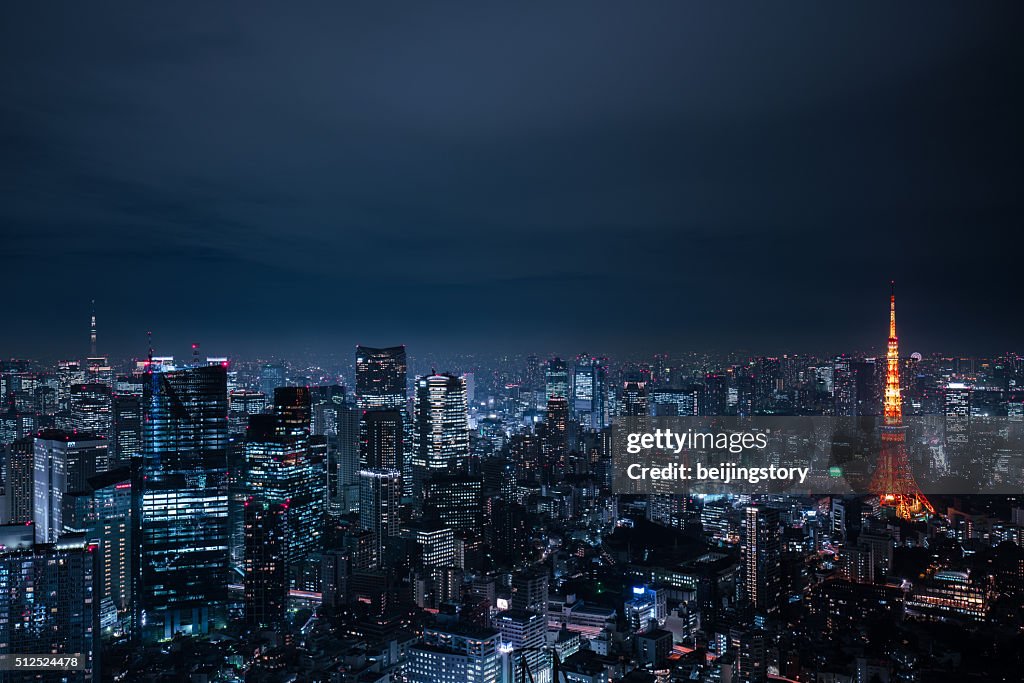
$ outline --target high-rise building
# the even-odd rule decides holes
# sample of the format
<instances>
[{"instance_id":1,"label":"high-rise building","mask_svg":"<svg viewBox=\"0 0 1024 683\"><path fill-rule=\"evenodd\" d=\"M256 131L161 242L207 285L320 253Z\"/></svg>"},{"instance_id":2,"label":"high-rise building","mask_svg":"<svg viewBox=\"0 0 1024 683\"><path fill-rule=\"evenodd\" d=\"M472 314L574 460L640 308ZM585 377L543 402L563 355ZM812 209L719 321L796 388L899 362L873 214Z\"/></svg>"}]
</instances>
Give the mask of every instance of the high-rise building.
<instances>
[{"instance_id":1,"label":"high-rise building","mask_svg":"<svg viewBox=\"0 0 1024 683\"><path fill-rule=\"evenodd\" d=\"M569 450L569 414L567 401L563 398L557 396L553 396L548 399L545 423L544 442L543 446L545 463L550 466L557 467L564 467Z\"/></svg>"},{"instance_id":2,"label":"high-rise building","mask_svg":"<svg viewBox=\"0 0 1024 683\"><path fill-rule=\"evenodd\" d=\"M751 505L746 508L744 514L744 535L742 547L744 568L743 581L744 597L755 610L763 612L776 612L780 606L781 588L781 540L780 519L778 510L761 506Z\"/></svg>"},{"instance_id":3,"label":"high-rise building","mask_svg":"<svg viewBox=\"0 0 1024 683\"><path fill-rule=\"evenodd\" d=\"M590 430L600 430L608 423L606 392L606 371L603 360L583 354L577 357L573 379L571 410L582 428Z\"/></svg>"},{"instance_id":4,"label":"high-rise building","mask_svg":"<svg viewBox=\"0 0 1024 683\"><path fill-rule=\"evenodd\" d=\"M375 348L364 346L356 346L356 394L358 407L363 410L383 409L388 410L404 410L406 406L407 386L407 365L405 345L385 348Z\"/></svg>"},{"instance_id":5,"label":"high-rise building","mask_svg":"<svg viewBox=\"0 0 1024 683\"><path fill-rule=\"evenodd\" d=\"M310 416L308 390L299 386L276 389L274 414L251 415L245 446L248 494L269 504L288 504L287 557L290 570L321 548L323 535L323 515L326 504L326 464L323 460L324 455L311 448L309 432Z\"/></svg>"},{"instance_id":6,"label":"high-rise building","mask_svg":"<svg viewBox=\"0 0 1024 683\"><path fill-rule=\"evenodd\" d=\"M284 622L289 587L286 566L286 531L288 508L286 504L270 503L252 497L244 504L244 570L243 585L245 622L252 628L275 628Z\"/></svg>"},{"instance_id":7,"label":"high-rise building","mask_svg":"<svg viewBox=\"0 0 1024 683\"><path fill-rule=\"evenodd\" d=\"M230 531L228 521L227 424L226 368L219 365L170 370L157 365L148 366L143 405L143 463L133 489L136 493L136 536L139 540L139 560L136 567L136 633L147 640L167 640L179 632L189 634L206 633L226 616Z\"/></svg>"},{"instance_id":8,"label":"high-rise building","mask_svg":"<svg viewBox=\"0 0 1024 683\"><path fill-rule=\"evenodd\" d=\"M113 420L113 399L110 385L97 383L72 385L70 389L69 402L69 430L93 434L100 436L107 437L111 435Z\"/></svg>"},{"instance_id":9,"label":"high-rise building","mask_svg":"<svg viewBox=\"0 0 1024 683\"><path fill-rule=\"evenodd\" d=\"M337 430L335 448L333 452L336 468L336 476L333 489L329 492L331 509L336 514L357 510L358 500L358 472L360 468L361 432L360 428L362 412L351 404L345 403L338 407L336 426Z\"/></svg>"},{"instance_id":10,"label":"high-rise building","mask_svg":"<svg viewBox=\"0 0 1024 683\"><path fill-rule=\"evenodd\" d=\"M389 537L398 536L400 519L401 479L400 473L394 469L361 469L359 473L360 489L359 522L360 528L371 531L374 535L376 564L380 563L384 556L385 545Z\"/></svg>"},{"instance_id":11,"label":"high-rise building","mask_svg":"<svg viewBox=\"0 0 1024 683\"><path fill-rule=\"evenodd\" d=\"M569 392L569 373L567 363L561 359L556 357L549 360L546 365L545 374L546 400L552 397L559 397L568 401L570 397Z\"/></svg>"},{"instance_id":12,"label":"high-rise building","mask_svg":"<svg viewBox=\"0 0 1024 683\"><path fill-rule=\"evenodd\" d=\"M972 395L973 391L970 385L963 383L948 383L943 391L944 432L947 445L963 445L969 441Z\"/></svg>"},{"instance_id":13,"label":"high-rise building","mask_svg":"<svg viewBox=\"0 0 1024 683\"><path fill-rule=\"evenodd\" d=\"M549 593L549 577L546 571L533 569L512 574L510 608L535 612L542 615L547 613Z\"/></svg>"},{"instance_id":14,"label":"high-rise building","mask_svg":"<svg viewBox=\"0 0 1024 683\"><path fill-rule=\"evenodd\" d=\"M499 632L492 629L482 629L457 622L425 628L421 642L411 647L408 654L407 676L410 683L499 683L504 680L502 676Z\"/></svg>"},{"instance_id":15,"label":"high-rise building","mask_svg":"<svg viewBox=\"0 0 1024 683\"><path fill-rule=\"evenodd\" d=\"M13 523L23 523L32 521L34 517L34 479L35 455L34 438L26 437L14 441L7 448L7 474L5 483L6 495L9 505L10 515L9 520Z\"/></svg>"},{"instance_id":16,"label":"high-rise building","mask_svg":"<svg viewBox=\"0 0 1024 683\"><path fill-rule=\"evenodd\" d=\"M701 416L721 416L726 414L728 388L726 376L721 374L706 374L704 382L704 388L699 407Z\"/></svg>"},{"instance_id":17,"label":"high-rise building","mask_svg":"<svg viewBox=\"0 0 1024 683\"><path fill-rule=\"evenodd\" d=\"M856 386L855 378L851 366L851 360L844 356L837 356L833 361L832 369L833 415L850 417L857 415Z\"/></svg>"},{"instance_id":18,"label":"high-rise building","mask_svg":"<svg viewBox=\"0 0 1024 683\"><path fill-rule=\"evenodd\" d=\"M436 374L416 379L415 419L413 443L414 447L411 460L414 496L422 496L423 482L435 474L461 474L467 472L469 453L469 432L467 406L464 379L448 374Z\"/></svg>"},{"instance_id":19,"label":"high-rise building","mask_svg":"<svg viewBox=\"0 0 1024 683\"><path fill-rule=\"evenodd\" d=\"M624 417L642 417L649 415L648 408L647 387L646 382L640 381L626 380L623 385L620 408L620 415Z\"/></svg>"},{"instance_id":20,"label":"high-rise building","mask_svg":"<svg viewBox=\"0 0 1024 683\"><path fill-rule=\"evenodd\" d=\"M108 462L108 441L90 434L77 434L55 430L41 431L34 441L34 488L33 521L37 530L37 539L42 542L53 543L64 533L64 498L70 492L86 491L88 486L87 480L98 472L106 470Z\"/></svg>"},{"instance_id":21,"label":"high-rise building","mask_svg":"<svg viewBox=\"0 0 1024 683\"><path fill-rule=\"evenodd\" d=\"M118 395L113 398L113 411L112 430L109 437L110 443L110 459L112 464L126 465L132 458L142 454L143 441L142 436L142 405L140 396L128 395Z\"/></svg>"},{"instance_id":22,"label":"high-rise building","mask_svg":"<svg viewBox=\"0 0 1024 683\"><path fill-rule=\"evenodd\" d=\"M274 395L274 390L279 387L284 387L286 384L285 369L283 366L275 364L264 364L260 369L260 375L259 384L260 392L269 397Z\"/></svg>"},{"instance_id":23,"label":"high-rise building","mask_svg":"<svg viewBox=\"0 0 1024 683\"><path fill-rule=\"evenodd\" d=\"M123 466L90 476L85 490L68 493L64 500L64 527L66 533L84 533L94 544L98 559L98 590L96 597L105 607L107 603L118 616L126 616L131 607L133 550L131 510L132 502L132 479L130 467Z\"/></svg>"},{"instance_id":24,"label":"high-rise building","mask_svg":"<svg viewBox=\"0 0 1024 683\"><path fill-rule=\"evenodd\" d=\"M97 556L83 534L65 534L56 543L35 543L30 539L17 543L0 543L0 656L74 654L83 658L81 671L61 672L61 681L99 681L99 614ZM28 680L32 675L26 672L3 680ZM13 528L19 532L26 527L19 525ZM4 527L0 527L0 535L6 535Z\"/></svg>"},{"instance_id":25,"label":"high-rise building","mask_svg":"<svg viewBox=\"0 0 1024 683\"><path fill-rule=\"evenodd\" d=\"M364 410L360 419L359 450L360 455L359 460L361 468L377 468L401 470L404 461L403 452L403 440L404 436L402 411L396 410Z\"/></svg>"},{"instance_id":26,"label":"high-rise building","mask_svg":"<svg viewBox=\"0 0 1024 683\"><path fill-rule=\"evenodd\" d=\"M253 391L245 389L237 389L229 393L229 431L233 434L244 434L247 426L249 416L263 413L267 406L267 394L260 391Z\"/></svg>"}]
</instances>

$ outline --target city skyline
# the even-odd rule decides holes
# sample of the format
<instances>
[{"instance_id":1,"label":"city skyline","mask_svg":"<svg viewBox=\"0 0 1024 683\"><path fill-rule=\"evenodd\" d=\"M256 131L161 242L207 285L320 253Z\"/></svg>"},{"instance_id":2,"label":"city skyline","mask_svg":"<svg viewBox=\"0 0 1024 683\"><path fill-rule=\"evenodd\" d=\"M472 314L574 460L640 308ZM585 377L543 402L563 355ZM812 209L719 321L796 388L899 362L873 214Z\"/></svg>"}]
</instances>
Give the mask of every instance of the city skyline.
<instances>
[{"instance_id":1,"label":"city skyline","mask_svg":"<svg viewBox=\"0 0 1024 683\"><path fill-rule=\"evenodd\" d=\"M1024 322L1020 302L1020 224L1024 209L1024 5L1017 3L699 3L578 0L538 4L312 3L300 6L17 4L0 21L0 357L0 680L401 683L953 683L1018 680L1024 667Z\"/></svg>"}]
</instances>

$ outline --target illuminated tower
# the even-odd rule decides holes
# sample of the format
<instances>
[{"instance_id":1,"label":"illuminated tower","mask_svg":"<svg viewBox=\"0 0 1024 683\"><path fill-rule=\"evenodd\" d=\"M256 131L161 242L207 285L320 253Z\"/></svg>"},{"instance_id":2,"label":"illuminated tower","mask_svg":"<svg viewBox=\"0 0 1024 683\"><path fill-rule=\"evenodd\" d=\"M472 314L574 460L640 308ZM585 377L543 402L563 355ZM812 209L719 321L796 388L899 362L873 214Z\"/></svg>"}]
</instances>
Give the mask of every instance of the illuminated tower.
<instances>
[{"instance_id":1,"label":"illuminated tower","mask_svg":"<svg viewBox=\"0 0 1024 683\"><path fill-rule=\"evenodd\" d=\"M93 298L92 302L92 306L90 328L90 357L96 357L97 353L97 328L95 310L95 301Z\"/></svg>"},{"instance_id":2,"label":"illuminated tower","mask_svg":"<svg viewBox=\"0 0 1024 683\"><path fill-rule=\"evenodd\" d=\"M899 356L895 317L895 296L893 291L890 298L890 326L887 351L887 369L884 396L884 424L882 436L882 449L877 468L872 479L871 490L878 495L883 506L895 507L897 515L904 519L912 519L935 511L921 491L910 470L905 444L905 432L902 422L902 409L899 370Z\"/></svg>"}]
</instances>

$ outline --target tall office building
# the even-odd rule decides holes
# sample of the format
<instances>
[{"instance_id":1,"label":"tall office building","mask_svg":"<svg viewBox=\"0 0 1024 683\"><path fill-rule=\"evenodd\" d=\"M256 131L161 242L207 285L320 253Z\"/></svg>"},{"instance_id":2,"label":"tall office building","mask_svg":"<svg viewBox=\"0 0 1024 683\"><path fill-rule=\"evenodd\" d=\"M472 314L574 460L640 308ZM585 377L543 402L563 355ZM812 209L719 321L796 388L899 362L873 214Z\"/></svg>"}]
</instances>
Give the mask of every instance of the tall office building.
<instances>
[{"instance_id":1,"label":"tall office building","mask_svg":"<svg viewBox=\"0 0 1024 683\"><path fill-rule=\"evenodd\" d=\"M853 376L856 408L856 415L861 416L877 416L882 414L882 392L885 376L880 370L881 366L873 357L861 360L851 361L850 368Z\"/></svg>"},{"instance_id":2,"label":"tall office building","mask_svg":"<svg viewBox=\"0 0 1024 683\"><path fill-rule=\"evenodd\" d=\"M338 406L336 427L337 431L335 448L332 454L335 460L336 474L334 481L334 488L329 492L331 511L340 514L356 510L358 505L358 473L360 469L361 433L360 427L363 412L351 404L345 403Z\"/></svg>"},{"instance_id":3,"label":"tall office building","mask_svg":"<svg viewBox=\"0 0 1024 683\"><path fill-rule=\"evenodd\" d=\"M18 525L11 529L0 526L0 584L0 656L29 655L77 654L84 659L84 668L80 671L61 672L59 680L76 681L99 681L99 609L96 556L83 534L65 534L56 543L35 543L31 537L14 542L6 538L11 530L23 535L25 526ZM33 673L12 674L4 671L10 681L34 679ZM43 680L58 680L54 678L39 677Z\"/></svg>"},{"instance_id":4,"label":"tall office building","mask_svg":"<svg viewBox=\"0 0 1024 683\"><path fill-rule=\"evenodd\" d=\"M132 495L132 478L129 466L122 466L90 477L84 490L66 494L64 501L64 533L83 533L94 544L98 559L98 590L96 597L104 607L108 605L117 615L126 616L131 606L133 550L131 517Z\"/></svg>"},{"instance_id":5,"label":"tall office building","mask_svg":"<svg viewBox=\"0 0 1024 683\"><path fill-rule=\"evenodd\" d=\"M110 459L112 464L125 465L130 462L132 457L141 456L143 444L142 433L142 404L140 396L128 395L121 395L113 397L113 409L112 430L109 436L110 444Z\"/></svg>"},{"instance_id":6,"label":"tall office building","mask_svg":"<svg viewBox=\"0 0 1024 683\"><path fill-rule=\"evenodd\" d=\"M546 570L530 569L512 574L510 608L535 612L542 615L547 613L549 593L549 578Z\"/></svg>"},{"instance_id":7,"label":"tall office building","mask_svg":"<svg viewBox=\"0 0 1024 683\"><path fill-rule=\"evenodd\" d=\"M699 413L704 416L721 416L726 414L728 388L726 375L710 373L704 376L704 389L699 402Z\"/></svg>"},{"instance_id":8,"label":"tall office building","mask_svg":"<svg viewBox=\"0 0 1024 683\"><path fill-rule=\"evenodd\" d=\"M273 414L251 416L245 446L248 494L267 503L288 505L287 551L285 555L291 571L298 563L321 549L327 483L325 453L311 448L309 432L309 393L304 387L278 388L275 393L275 410Z\"/></svg>"},{"instance_id":9,"label":"tall office building","mask_svg":"<svg viewBox=\"0 0 1024 683\"><path fill-rule=\"evenodd\" d=\"M402 412L398 410L363 410L360 422L360 432L359 436L360 450L360 468L377 468L401 470L404 462L403 453L403 440L404 436Z\"/></svg>"},{"instance_id":10,"label":"tall office building","mask_svg":"<svg viewBox=\"0 0 1024 683\"><path fill-rule=\"evenodd\" d=\"M69 421L68 426L70 430L106 437L111 435L113 420L113 399L110 385L97 383L71 385L69 399Z\"/></svg>"},{"instance_id":11,"label":"tall office building","mask_svg":"<svg viewBox=\"0 0 1024 683\"><path fill-rule=\"evenodd\" d=\"M273 396L275 388L286 386L285 369L283 366L275 364L264 364L260 369L260 373L259 386L261 393L268 397Z\"/></svg>"},{"instance_id":12,"label":"tall office building","mask_svg":"<svg viewBox=\"0 0 1024 683\"><path fill-rule=\"evenodd\" d=\"M255 628L275 628L284 622L289 588L286 567L286 531L288 508L286 504L270 503L252 497L244 505L244 573L243 582L244 604L244 617L248 626Z\"/></svg>"},{"instance_id":13,"label":"tall office building","mask_svg":"<svg viewBox=\"0 0 1024 683\"><path fill-rule=\"evenodd\" d=\"M253 391L245 389L238 389L230 392L229 397L229 431L233 434L244 434L247 426L249 416L263 413L267 406L267 394L260 391Z\"/></svg>"},{"instance_id":14,"label":"tall office building","mask_svg":"<svg viewBox=\"0 0 1024 683\"><path fill-rule=\"evenodd\" d=\"M971 417L972 387L964 383L949 383L943 390L944 433L947 445L961 446L968 443Z\"/></svg>"},{"instance_id":15,"label":"tall office building","mask_svg":"<svg viewBox=\"0 0 1024 683\"><path fill-rule=\"evenodd\" d=\"M620 408L620 415L624 417L643 417L649 414L646 382L627 380L623 385Z\"/></svg>"},{"instance_id":16,"label":"tall office building","mask_svg":"<svg viewBox=\"0 0 1024 683\"><path fill-rule=\"evenodd\" d=\"M106 470L108 461L108 441L89 434L77 434L55 430L39 432L34 443L34 454L33 521L37 530L37 539L41 542L54 543L64 531L64 499L68 492L87 491L87 480L99 471Z\"/></svg>"},{"instance_id":17,"label":"tall office building","mask_svg":"<svg viewBox=\"0 0 1024 683\"><path fill-rule=\"evenodd\" d=\"M411 460L414 496L422 496L423 482L435 474L461 474L467 472L469 453L469 431L465 384L463 379L449 374L436 374L416 379L415 419L413 441L414 448Z\"/></svg>"},{"instance_id":18,"label":"tall office building","mask_svg":"<svg viewBox=\"0 0 1024 683\"><path fill-rule=\"evenodd\" d=\"M149 364L144 388L143 463L132 490L136 491L136 538L140 539L136 571L136 634L148 640L165 640L180 632L188 634L206 633L226 616L230 532L228 521L227 428L227 399L226 368L218 365L171 370Z\"/></svg>"},{"instance_id":19,"label":"tall office building","mask_svg":"<svg viewBox=\"0 0 1024 683\"><path fill-rule=\"evenodd\" d=\"M360 528L373 532L374 536L374 545L375 565L382 561L387 538L398 536L400 519L399 514L401 491L401 476L396 469L364 469L359 472L360 491L359 522Z\"/></svg>"},{"instance_id":20,"label":"tall office building","mask_svg":"<svg viewBox=\"0 0 1024 683\"><path fill-rule=\"evenodd\" d=\"M743 589L745 598L754 609L763 612L775 612L779 609L781 594L781 542L780 519L778 510L761 506L751 505L744 510L744 535L742 548L744 568L743 581Z\"/></svg>"},{"instance_id":21,"label":"tall office building","mask_svg":"<svg viewBox=\"0 0 1024 683\"><path fill-rule=\"evenodd\" d=\"M411 647L408 654L407 676L410 683L498 683L503 681L501 668L500 635L496 630L476 628L462 623L425 627L421 642Z\"/></svg>"},{"instance_id":22,"label":"tall office building","mask_svg":"<svg viewBox=\"0 0 1024 683\"><path fill-rule=\"evenodd\" d=\"M356 394L358 407L363 410L404 410L407 396L407 365L405 345L385 348L375 348L364 346L356 346Z\"/></svg>"},{"instance_id":23,"label":"tall office building","mask_svg":"<svg viewBox=\"0 0 1024 683\"><path fill-rule=\"evenodd\" d=\"M585 355L577 356L573 380L571 409L583 429L600 430L608 423L606 392L606 371L603 360Z\"/></svg>"},{"instance_id":24,"label":"tall office building","mask_svg":"<svg viewBox=\"0 0 1024 683\"><path fill-rule=\"evenodd\" d=\"M857 415L856 384L855 377L851 365L851 360L844 356L838 356L833 360L832 373L833 415L850 417Z\"/></svg>"},{"instance_id":25,"label":"tall office building","mask_svg":"<svg viewBox=\"0 0 1024 683\"><path fill-rule=\"evenodd\" d=\"M553 397L559 397L569 401L569 373L567 363L556 356L548 361L545 368L545 377L546 399Z\"/></svg>"},{"instance_id":26,"label":"tall office building","mask_svg":"<svg viewBox=\"0 0 1024 683\"><path fill-rule=\"evenodd\" d=\"M6 497L9 502L10 522L15 523L23 523L32 521L34 517L34 479L35 455L34 438L28 437L14 440L7 448L6 477L5 486Z\"/></svg>"}]
</instances>

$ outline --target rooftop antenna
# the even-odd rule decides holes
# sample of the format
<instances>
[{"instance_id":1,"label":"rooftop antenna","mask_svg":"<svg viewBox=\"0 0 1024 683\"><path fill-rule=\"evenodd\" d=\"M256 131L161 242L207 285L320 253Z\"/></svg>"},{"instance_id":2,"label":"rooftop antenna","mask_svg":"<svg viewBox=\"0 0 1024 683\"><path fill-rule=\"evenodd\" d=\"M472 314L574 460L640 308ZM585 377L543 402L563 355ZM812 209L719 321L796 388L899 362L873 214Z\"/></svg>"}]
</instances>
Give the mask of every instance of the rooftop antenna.
<instances>
[{"instance_id":1,"label":"rooftop antenna","mask_svg":"<svg viewBox=\"0 0 1024 683\"><path fill-rule=\"evenodd\" d=\"M195 341L192 345L192 350L193 364L197 366L199 361L199 343Z\"/></svg>"}]
</instances>

